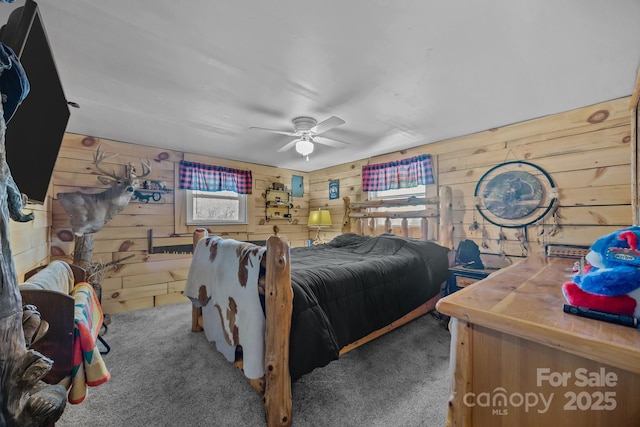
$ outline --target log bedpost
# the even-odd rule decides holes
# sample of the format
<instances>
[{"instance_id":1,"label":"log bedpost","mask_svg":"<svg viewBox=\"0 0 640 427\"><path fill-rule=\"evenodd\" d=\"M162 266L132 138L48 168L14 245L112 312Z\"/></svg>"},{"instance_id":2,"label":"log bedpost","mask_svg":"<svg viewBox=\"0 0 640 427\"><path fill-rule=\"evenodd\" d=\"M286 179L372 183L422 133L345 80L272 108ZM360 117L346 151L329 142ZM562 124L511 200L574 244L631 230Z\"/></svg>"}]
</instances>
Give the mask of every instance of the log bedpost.
<instances>
[{"instance_id":1,"label":"log bedpost","mask_svg":"<svg viewBox=\"0 0 640 427\"><path fill-rule=\"evenodd\" d=\"M264 397L264 402L268 427L287 427L291 425L292 411L291 379L289 368L289 346L293 296L291 285L290 258L290 251L288 243L282 238L275 236L270 236L267 242L267 262L265 292L266 319L265 368L266 385Z\"/></svg>"},{"instance_id":2,"label":"log bedpost","mask_svg":"<svg viewBox=\"0 0 640 427\"><path fill-rule=\"evenodd\" d=\"M203 327L200 324L199 320L202 315L202 308L194 305L192 307L192 332L199 332L203 331ZM199 240L208 236L208 231L203 228L199 228L194 231L193 237L193 255L195 252L196 246Z\"/></svg>"},{"instance_id":3,"label":"log bedpost","mask_svg":"<svg viewBox=\"0 0 640 427\"><path fill-rule=\"evenodd\" d=\"M350 233L351 231L351 220L350 215L351 211L350 204L350 198L348 197L343 197L344 206L344 210L342 226L342 233Z\"/></svg>"},{"instance_id":4,"label":"log bedpost","mask_svg":"<svg viewBox=\"0 0 640 427\"><path fill-rule=\"evenodd\" d=\"M440 245L453 250L453 229L454 231L452 215L452 189L448 186L441 186L439 194L440 205L439 214L440 218L439 225L439 232L438 241Z\"/></svg>"}]
</instances>

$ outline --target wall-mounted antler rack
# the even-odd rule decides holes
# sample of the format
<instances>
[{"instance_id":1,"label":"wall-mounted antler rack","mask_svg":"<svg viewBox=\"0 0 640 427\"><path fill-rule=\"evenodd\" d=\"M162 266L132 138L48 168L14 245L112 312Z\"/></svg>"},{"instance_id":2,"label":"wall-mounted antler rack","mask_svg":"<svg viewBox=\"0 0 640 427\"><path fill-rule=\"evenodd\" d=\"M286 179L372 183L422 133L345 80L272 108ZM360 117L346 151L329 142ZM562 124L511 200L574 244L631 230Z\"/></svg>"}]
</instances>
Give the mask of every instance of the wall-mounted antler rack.
<instances>
[{"instance_id":1,"label":"wall-mounted antler rack","mask_svg":"<svg viewBox=\"0 0 640 427\"><path fill-rule=\"evenodd\" d=\"M148 229L148 254L189 254L193 253L193 234L185 235L182 234L169 236L170 238L174 238L186 241L190 239L190 243L173 245L153 246L153 229ZM260 246L266 246L266 240L243 240L245 241ZM274 226L274 234L278 234L279 230L277 226ZM210 235L214 235L210 232L209 230Z\"/></svg>"},{"instance_id":2,"label":"wall-mounted antler rack","mask_svg":"<svg viewBox=\"0 0 640 427\"><path fill-rule=\"evenodd\" d=\"M153 230L149 228L148 233L148 253L151 254L165 253L172 254L189 254L193 252L193 243L171 245L157 246L153 246ZM179 235L174 237L180 237Z\"/></svg>"}]
</instances>

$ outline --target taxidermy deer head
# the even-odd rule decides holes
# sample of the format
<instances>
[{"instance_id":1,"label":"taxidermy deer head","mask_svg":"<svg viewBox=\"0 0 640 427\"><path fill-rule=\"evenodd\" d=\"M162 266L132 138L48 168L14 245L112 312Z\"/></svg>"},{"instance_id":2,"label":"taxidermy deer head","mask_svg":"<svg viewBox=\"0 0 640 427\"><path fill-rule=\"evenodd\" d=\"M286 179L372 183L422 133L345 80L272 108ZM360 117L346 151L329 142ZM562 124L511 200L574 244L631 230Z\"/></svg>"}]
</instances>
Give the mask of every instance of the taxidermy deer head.
<instances>
[{"instance_id":1,"label":"taxidermy deer head","mask_svg":"<svg viewBox=\"0 0 640 427\"><path fill-rule=\"evenodd\" d=\"M101 165L105 160L117 156L118 154L107 156L101 151L99 146L94 154L94 164L97 170L104 175L98 177L101 183L111 187L100 193L87 194L80 192L57 193L57 197L63 207L70 217L72 229L76 237L84 234L95 233L103 228L106 223L124 209L128 204L138 183L138 179L148 176L151 172L150 163L141 162L142 168L142 174L138 174L133 164L124 165L124 170L122 174L118 174L104 170Z\"/></svg>"}]
</instances>

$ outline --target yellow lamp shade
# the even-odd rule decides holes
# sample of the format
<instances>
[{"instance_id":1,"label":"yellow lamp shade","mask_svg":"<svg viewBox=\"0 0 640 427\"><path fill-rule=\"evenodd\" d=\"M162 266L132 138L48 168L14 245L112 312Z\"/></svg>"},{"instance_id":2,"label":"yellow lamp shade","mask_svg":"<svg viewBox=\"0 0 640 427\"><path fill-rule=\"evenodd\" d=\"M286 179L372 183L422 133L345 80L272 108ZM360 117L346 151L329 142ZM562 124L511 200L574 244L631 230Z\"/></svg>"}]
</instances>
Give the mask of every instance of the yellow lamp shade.
<instances>
[{"instance_id":1,"label":"yellow lamp shade","mask_svg":"<svg viewBox=\"0 0 640 427\"><path fill-rule=\"evenodd\" d=\"M331 216L329 210L317 210L312 212L311 210L308 222L308 226L313 228L320 227L327 227L332 225Z\"/></svg>"}]
</instances>

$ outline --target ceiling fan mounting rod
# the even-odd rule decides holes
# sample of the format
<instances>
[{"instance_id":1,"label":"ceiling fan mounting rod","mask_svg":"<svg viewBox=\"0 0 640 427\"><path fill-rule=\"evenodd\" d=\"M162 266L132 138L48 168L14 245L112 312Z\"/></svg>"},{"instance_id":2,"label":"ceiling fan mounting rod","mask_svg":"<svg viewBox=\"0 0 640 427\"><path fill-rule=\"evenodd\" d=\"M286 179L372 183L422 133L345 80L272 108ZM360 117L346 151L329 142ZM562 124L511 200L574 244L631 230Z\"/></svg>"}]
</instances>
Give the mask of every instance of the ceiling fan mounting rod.
<instances>
[{"instance_id":1,"label":"ceiling fan mounting rod","mask_svg":"<svg viewBox=\"0 0 640 427\"><path fill-rule=\"evenodd\" d=\"M296 133L307 132L311 130L315 125L316 127L317 122L314 118L303 116L292 119L295 134Z\"/></svg>"}]
</instances>

